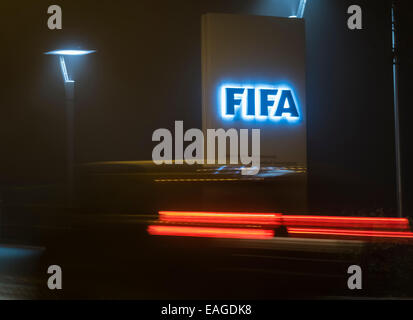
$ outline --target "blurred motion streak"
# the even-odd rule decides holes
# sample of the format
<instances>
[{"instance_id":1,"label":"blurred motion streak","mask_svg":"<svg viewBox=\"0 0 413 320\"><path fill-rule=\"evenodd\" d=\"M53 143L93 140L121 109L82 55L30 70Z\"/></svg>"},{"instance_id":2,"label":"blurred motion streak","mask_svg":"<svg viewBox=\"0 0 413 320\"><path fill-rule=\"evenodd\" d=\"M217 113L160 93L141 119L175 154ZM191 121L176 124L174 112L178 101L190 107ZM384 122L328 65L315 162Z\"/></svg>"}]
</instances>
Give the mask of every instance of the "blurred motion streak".
<instances>
[{"instance_id":1,"label":"blurred motion streak","mask_svg":"<svg viewBox=\"0 0 413 320\"><path fill-rule=\"evenodd\" d=\"M148 228L148 233L152 235L182 236L197 237L224 238L251 239L269 239L274 237L274 230L254 229L221 228L197 227L164 226L156 225L150 225Z\"/></svg>"},{"instance_id":2,"label":"blurred motion streak","mask_svg":"<svg viewBox=\"0 0 413 320\"><path fill-rule=\"evenodd\" d=\"M245 178L241 179L235 178L227 178L215 179L211 178L189 179L179 178L181 179L156 179L153 181L158 182L219 182L238 181L260 181L265 180L262 178Z\"/></svg>"},{"instance_id":3,"label":"blurred motion streak","mask_svg":"<svg viewBox=\"0 0 413 320\"><path fill-rule=\"evenodd\" d=\"M352 230L340 229L327 229L305 228L288 228L288 233L291 234L322 235L340 236L361 237L366 237L389 238L408 238L413 239L413 232L401 232L379 231Z\"/></svg>"},{"instance_id":4,"label":"blurred motion streak","mask_svg":"<svg viewBox=\"0 0 413 320\"><path fill-rule=\"evenodd\" d=\"M413 239L413 234L410 230L408 218L358 217L316 216L290 215L284 215L280 213L218 212L180 211L159 211L159 223L171 223L175 225L152 225L147 229L150 235L166 235L183 236L229 238L260 239L268 239L274 236L274 230L256 229L264 226L269 229L286 230L280 234L294 236L323 237L355 237L375 239ZM188 224L210 224L214 227L206 226L188 226ZM231 228L219 228L223 225L232 225L237 227ZM186 226L179 226L179 224L186 224Z\"/></svg>"},{"instance_id":5,"label":"blurred motion streak","mask_svg":"<svg viewBox=\"0 0 413 320\"><path fill-rule=\"evenodd\" d=\"M381 229L404 230L409 230L409 224L408 219L402 218L392 218L370 217L345 217L323 216L290 216L282 215L283 225L288 226L306 226L325 227L348 228Z\"/></svg>"},{"instance_id":6,"label":"blurred motion streak","mask_svg":"<svg viewBox=\"0 0 413 320\"><path fill-rule=\"evenodd\" d=\"M281 214L271 213L233 213L203 212L192 212L170 211L159 211L160 221L169 222L185 222L208 223L237 224L272 225L270 226L281 225Z\"/></svg>"}]
</instances>

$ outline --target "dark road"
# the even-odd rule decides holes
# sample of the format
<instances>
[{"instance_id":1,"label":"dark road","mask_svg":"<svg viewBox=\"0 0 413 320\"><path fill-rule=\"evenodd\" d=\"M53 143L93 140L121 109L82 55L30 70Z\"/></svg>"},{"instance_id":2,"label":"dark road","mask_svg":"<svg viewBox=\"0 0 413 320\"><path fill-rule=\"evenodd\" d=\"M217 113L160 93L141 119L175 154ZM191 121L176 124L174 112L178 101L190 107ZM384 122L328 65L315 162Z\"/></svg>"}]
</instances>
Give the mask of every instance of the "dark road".
<instances>
[{"instance_id":1,"label":"dark road","mask_svg":"<svg viewBox=\"0 0 413 320\"><path fill-rule=\"evenodd\" d=\"M405 295L411 294L406 277L410 274L393 274L389 265L396 255L411 248L393 244L393 253L390 245L376 246L367 242L351 240L303 239L283 237L265 240L220 239L150 236L147 232L147 226L153 218L120 216L96 216L87 219L71 216L71 226L65 232L42 234L44 249L1 247L2 298L18 298L101 299L245 299L346 297L393 296L396 289L399 295L404 281ZM352 291L347 288L347 268L353 264L363 266L364 273L362 293ZM63 273L63 290L47 290L47 266L58 263ZM380 264L387 265L386 269L381 268ZM20 266L32 266L27 269Z\"/></svg>"}]
</instances>

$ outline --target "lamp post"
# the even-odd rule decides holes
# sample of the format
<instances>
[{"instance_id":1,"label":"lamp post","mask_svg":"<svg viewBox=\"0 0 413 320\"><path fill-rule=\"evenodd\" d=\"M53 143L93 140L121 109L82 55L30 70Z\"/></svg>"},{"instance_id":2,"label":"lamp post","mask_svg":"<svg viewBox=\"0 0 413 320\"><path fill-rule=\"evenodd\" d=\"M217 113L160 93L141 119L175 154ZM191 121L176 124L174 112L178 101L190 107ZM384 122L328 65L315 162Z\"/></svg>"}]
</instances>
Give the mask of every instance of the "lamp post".
<instances>
[{"instance_id":1,"label":"lamp post","mask_svg":"<svg viewBox=\"0 0 413 320\"><path fill-rule=\"evenodd\" d=\"M73 56L86 55L95 52L95 50L57 50L44 53L50 55L58 55L60 66L63 77L65 89L66 124L66 145L67 149L66 154L66 202L68 207L71 207L73 203L74 185L74 106L75 108L74 99L74 87L75 81L69 77L65 61L65 56Z\"/></svg>"},{"instance_id":2,"label":"lamp post","mask_svg":"<svg viewBox=\"0 0 413 320\"><path fill-rule=\"evenodd\" d=\"M392 42L393 64L393 87L394 109L394 116L395 138L395 147L396 175L396 193L397 199L398 217L403 217L402 180L401 152L400 139L400 120L399 107L398 84L398 75L399 69L398 52L396 34L396 20L395 3L393 0L391 9L392 23Z\"/></svg>"}]
</instances>

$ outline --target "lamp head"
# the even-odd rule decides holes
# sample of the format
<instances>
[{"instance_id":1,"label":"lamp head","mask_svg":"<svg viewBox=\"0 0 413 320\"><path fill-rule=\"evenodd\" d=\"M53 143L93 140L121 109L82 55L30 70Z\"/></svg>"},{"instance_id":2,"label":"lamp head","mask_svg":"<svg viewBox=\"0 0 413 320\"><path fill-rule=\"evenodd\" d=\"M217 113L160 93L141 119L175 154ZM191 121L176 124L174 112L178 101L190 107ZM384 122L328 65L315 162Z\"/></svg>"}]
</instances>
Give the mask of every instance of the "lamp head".
<instances>
[{"instance_id":1,"label":"lamp head","mask_svg":"<svg viewBox=\"0 0 413 320\"><path fill-rule=\"evenodd\" d=\"M85 55L90 54L95 52L95 50L55 50L53 51L45 52L45 54L52 55L58 55L63 56L67 55L71 56L78 55Z\"/></svg>"},{"instance_id":2,"label":"lamp head","mask_svg":"<svg viewBox=\"0 0 413 320\"><path fill-rule=\"evenodd\" d=\"M70 49L68 50L57 50L46 52L45 53L45 54L50 55L55 55L59 56L59 60L62 73L64 80L65 83L74 83L74 80L71 80L69 77L64 57L67 56L75 56L86 55L95 52L95 50L80 50Z\"/></svg>"}]
</instances>

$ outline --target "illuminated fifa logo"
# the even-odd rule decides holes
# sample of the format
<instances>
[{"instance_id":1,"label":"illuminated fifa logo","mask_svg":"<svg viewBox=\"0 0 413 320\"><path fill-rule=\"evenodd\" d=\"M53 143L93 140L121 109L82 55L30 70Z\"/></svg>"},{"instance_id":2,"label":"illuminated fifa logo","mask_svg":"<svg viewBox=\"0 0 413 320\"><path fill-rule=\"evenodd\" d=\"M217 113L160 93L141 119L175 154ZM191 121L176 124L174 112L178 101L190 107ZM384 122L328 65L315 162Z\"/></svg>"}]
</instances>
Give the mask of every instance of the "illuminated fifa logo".
<instances>
[{"instance_id":1,"label":"illuminated fifa logo","mask_svg":"<svg viewBox=\"0 0 413 320\"><path fill-rule=\"evenodd\" d=\"M292 90L287 88L265 87L254 87L222 86L220 99L221 107L221 114L224 119L231 120L237 117L240 117L245 120L266 120L268 119L278 121L282 119L297 121L300 117L299 111Z\"/></svg>"}]
</instances>

